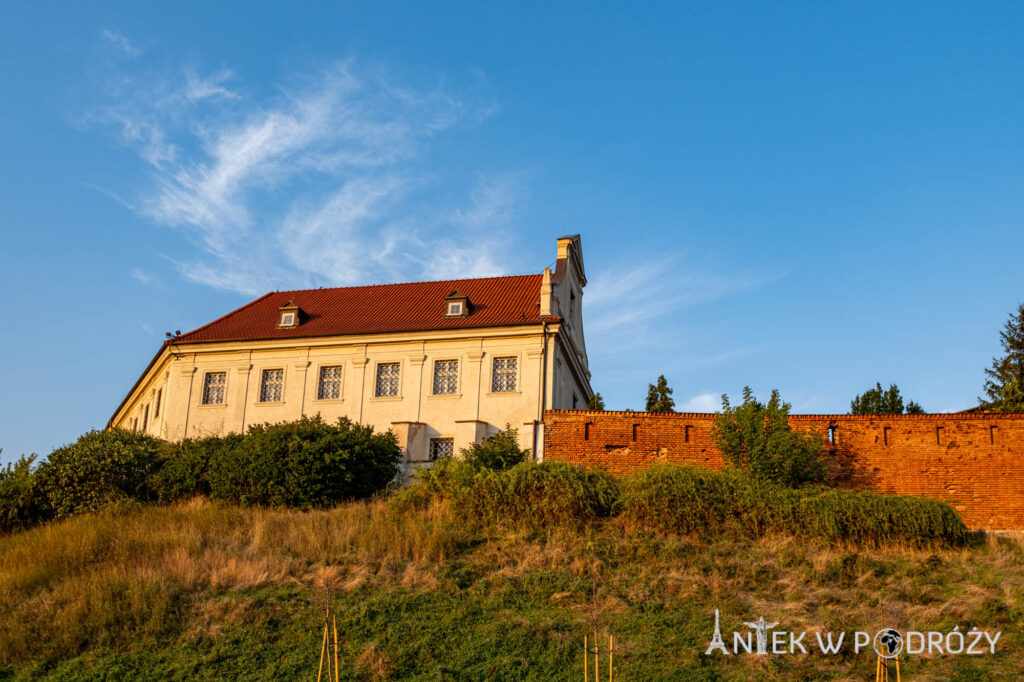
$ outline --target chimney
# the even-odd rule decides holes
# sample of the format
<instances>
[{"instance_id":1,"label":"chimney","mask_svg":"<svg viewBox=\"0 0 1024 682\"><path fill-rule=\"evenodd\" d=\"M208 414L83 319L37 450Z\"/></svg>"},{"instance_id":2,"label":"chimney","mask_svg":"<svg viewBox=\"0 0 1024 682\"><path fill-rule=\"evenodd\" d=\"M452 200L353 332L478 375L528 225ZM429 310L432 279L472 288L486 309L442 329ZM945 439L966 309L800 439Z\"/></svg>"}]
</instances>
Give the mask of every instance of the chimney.
<instances>
[{"instance_id":1,"label":"chimney","mask_svg":"<svg viewBox=\"0 0 1024 682\"><path fill-rule=\"evenodd\" d=\"M552 294L551 273L550 268L545 267L540 292L540 316L548 316L552 315Z\"/></svg>"}]
</instances>

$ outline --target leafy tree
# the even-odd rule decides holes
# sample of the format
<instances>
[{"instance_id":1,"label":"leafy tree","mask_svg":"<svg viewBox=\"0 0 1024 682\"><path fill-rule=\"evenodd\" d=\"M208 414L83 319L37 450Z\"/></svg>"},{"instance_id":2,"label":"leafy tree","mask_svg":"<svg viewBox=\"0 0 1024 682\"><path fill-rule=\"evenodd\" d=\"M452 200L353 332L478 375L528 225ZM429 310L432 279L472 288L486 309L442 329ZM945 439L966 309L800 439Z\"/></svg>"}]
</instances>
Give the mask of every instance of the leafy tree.
<instances>
[{"instance_id":1,"label":"leafy tree","mask_svg":"<svg viewBox=\"0 0 1024 682\"><path fill-rule=\"evenodd\" d=\"M245 436L234 432L223 436L213 436L195 439L187 439L173 446L172 452L154 478L154 487L160 501L167 502L211 494L208 473L211 463L217 462L223 457L230 457L233 450L239 448Z\"/></svg>"},{"instance_id":2,"label":"leafy tree","mask_svg":"<svg viewBox=\"0 0 1024 682\"><path fill-rule=\"evenodd\" d=\"M1024 304L1020 304L1016 313L1011 313L1000 335L1000 341L1004 354L1002 358L994 358L991 368L984 370L988 377L983 387L987 398L980 399L983 408L995 412L1024 412Z\"/></svg>"},{"instance_id":3,"label":"leafy tree","mask_svg":"<svg viewBox=\"0 0 1024 682\"><path fill-rule=\"evenodd\" d=\"M243 505L280 506L304 508L329 506L347 499L365 498L384 490L397 473L401 452L393 432L375 433L372 427L357 424L341 417L336 424L327 424L319 415L285 423L253 425L243 438L230 441L225 437L225 448L203 443L202 449L217 455L208 463L205 474L211 497Z\"/></svg>"},{"instance_id":4,"label":"leafy tree","mask_svg":"<svg viewBox=\"0 0 1024 682\"><path fill-rule=\"evenodd\" d=\"M674 401L671 395L674 391L668 385L664 375L660 375L657 380L657 384L649 384L649 387L646 402L646 412L672 412L675 406Z\"/></svg>"},{"instance_id":5,"label":"leafy tree","mask_svg":"<svg viewBox=\"0 0 1024 682\"><path fill-rule=\"evenodd\" d=\"M157 497L151 479L162 464L167 444L163 441L140 433L119 429L87 432L74 443L54 450L38 468L34 485L38 485L45 499L48 513L59 519L75 514L99 510L132 501L151 501Z\"/></svg>"},{"instance_id":6,"label":"leafy tree","mask_svg":"<svg viewBox=\"0 0 1024 682\"><path fill-rule=\"evenodd\" d=\"M587 409L589 410L600 411L605 410L605 406L602 395L598 392L593 394L587 401Z\"/></svg>"},{"instance_id":7,"label":"leafy tree","mask_svg":"<svg viewBox=\"0 0 1024 682\"><path fill-rule=\"evenodd\" d=\"M484 438L482 442L463 449L460 453L465 461L476 467L497 470L505 470L528 460L531 451L519 447L517 429L506 423L505 429L491 436Z\"/></svg>"},{"instance_id":8,"label":"leafy tree","mask_svg":"<svg viewBox=\"0 0 1024 682\"><path fill-rule=\"evenodd\" d=\"M40 520L41 513L40 504L40 495L33 472L36 454L26 456L22 455L19 460L0 469L0 533L27 527Z\"/></svg>"},{"instance_id":9,"label":"leafy tree","mask_svg":"<svg viewBox=\"0 0 1024 682\"><path fill-rule=\"evenodd\" d=\"M895 384L891 384L888 390L883 390L880 383L876 381L876 387L868 390L861 394L857 395L851 403L851 414L860 415L870 415L901 414L905 412L909 414L923 414L924 412L920 405L913 401L908 401L905 407L898 388Z\"/></svg>"},{"instance_id":10,"label":"leafy tree","mask_svg":"<svg viewBox=\"0 0 1024 682\"><path fill-rule=\"evenodd\" d=\"M717 446L733 466L743 469L754 477L794 487L809 483L823 482L828 469L821 455L822 439L811 433L792 432L787 419L791 405L781 401L778 390L773 390L768 404L760 404L749 387L744 387L742 405L732 406L727 395L722 395L722 413L716 416L712 436Z\"/></svg>"}]
</instances>

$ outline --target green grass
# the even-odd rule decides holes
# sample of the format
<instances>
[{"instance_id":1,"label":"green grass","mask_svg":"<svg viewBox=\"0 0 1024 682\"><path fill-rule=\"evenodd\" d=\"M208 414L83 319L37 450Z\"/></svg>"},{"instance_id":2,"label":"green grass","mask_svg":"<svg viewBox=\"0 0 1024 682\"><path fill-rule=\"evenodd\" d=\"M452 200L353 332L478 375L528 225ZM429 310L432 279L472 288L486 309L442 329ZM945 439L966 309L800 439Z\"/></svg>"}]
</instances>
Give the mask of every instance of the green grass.
<instances>
[{"instance_id":1,"label":"green grass","mask_svg":"<svg viewBox=\"0 0 1024 682\"><path fill-rule=\"evenodd\" d=\"M104 680L108 679L313 680L318 662L324 602L329 599L339 618L343 680L582 680L581 638L596 629L616 636L616 677L623 680L870 679L874 669L869 656L704 657L714 609L721 608L724 631L744 629L741 622L763 615L792 629L877 630L881 625L943 631L975 625L1004 632L997 656L912 658L902 662L906 679L1018 679L1024 669L1024 549L1019 539L990 537L970 548L947 549L894 545L872 548L772 535L734 539L663 535L614 517L537 529L515 524L470 523L445 503L421 499L417 504L351 503L330 510L303 512L235 508L202 502L75 518L0 538L0 679Z\"/></svg>"}]
</instances>

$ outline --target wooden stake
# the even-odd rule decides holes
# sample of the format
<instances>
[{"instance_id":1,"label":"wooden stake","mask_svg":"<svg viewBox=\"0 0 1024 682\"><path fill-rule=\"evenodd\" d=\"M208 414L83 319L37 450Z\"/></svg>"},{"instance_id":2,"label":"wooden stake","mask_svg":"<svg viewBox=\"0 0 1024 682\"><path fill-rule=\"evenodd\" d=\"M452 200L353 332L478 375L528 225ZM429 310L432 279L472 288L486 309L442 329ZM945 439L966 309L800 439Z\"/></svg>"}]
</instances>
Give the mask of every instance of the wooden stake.
<instances>
[{"instance_id":1,"label":"wooden stake","mask_svg":"<svg viewBox=\"0 0 1024 682\"><path fill-rule=\"evenodd\" d=\"M594 635L595 649L594 653L595 659L595 682L600 682L599 673L599 642L597 632L595 628Z\"/></svg>"},{"instance_id":2,"label":"wooden stake","mask_svg":"<svg viewBox=\"0 0 1024 682\"><path fill-rule=\"evenodd\" d=\"M325 655L327 654L328 640L328 629L326 623L325 623L319 668L317 682L321 682Z\"/></svg>"},{"instance_id":3,"label":"wooden stake","mask_svg":"<svg viewBox=\"0 0 1024 682\"><path fill-rule=\"evenodd\" d=\"M587 636L585 634L584 639L584 678L584 682L588 682L588 657L589 653Z\"/></svg>"},{"instance_id":4,"label":"wooden stake","mask_svg":"<svg viewBox=\"0 0 1024 682\"><path fill-rule=\"evenodd\" d=\"M613 682L613 654L614 650L613 645L613 636L609 633L609 682Z\"/></svg>"},{"instance_id":5,"label":"wooden stake","mask_svg":"<svg viewBox=\"0 0 1024 682\"><path fill-rule=\"evenodd\" d=\"M335 682L340 682L340 669L338 663L338 641L337 628L336 613L333 617L334 645L335 678Z\"/></svg>"}]
</instances>

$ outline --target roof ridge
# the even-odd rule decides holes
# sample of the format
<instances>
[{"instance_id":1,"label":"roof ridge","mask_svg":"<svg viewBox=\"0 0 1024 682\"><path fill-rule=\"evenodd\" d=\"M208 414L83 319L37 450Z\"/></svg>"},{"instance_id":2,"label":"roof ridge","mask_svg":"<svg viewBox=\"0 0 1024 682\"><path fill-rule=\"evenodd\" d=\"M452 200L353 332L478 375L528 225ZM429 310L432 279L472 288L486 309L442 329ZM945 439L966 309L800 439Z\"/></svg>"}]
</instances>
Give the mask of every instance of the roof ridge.
<instances>
[{"instance_id":1,"label":"roof ridge","mask_svg":"<svg viewBox=\"0 0 1024 682\"><path fill-rule=\"evenodd\" d=\"M195 329L189 331L182 335L165 340L163 345L170 345L175 341L195 334L232 316L237 313L250 307L267 298L277 292L268 292L249 302L240 307L233 310L210 322Z\"/></svg>"},{"instance_id":2,"label":"roof ridge","mask_svg":"<svg viewBox=\"0 0 1024 682\"><path fill-rule=\"evenodd\" d=\"M482 281L533 277L540 277L542 273L520 273L508 275L498 275L483 277L469 277L449 279L425 280L419 280L373 284L365 284L334 287L325 287L301 289L277 290L269 292L265 295L276 294L285 294L312 291L329 291L367 288L421 284L437 284L451 282Z\"/></svg>"}]
</instances>

